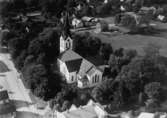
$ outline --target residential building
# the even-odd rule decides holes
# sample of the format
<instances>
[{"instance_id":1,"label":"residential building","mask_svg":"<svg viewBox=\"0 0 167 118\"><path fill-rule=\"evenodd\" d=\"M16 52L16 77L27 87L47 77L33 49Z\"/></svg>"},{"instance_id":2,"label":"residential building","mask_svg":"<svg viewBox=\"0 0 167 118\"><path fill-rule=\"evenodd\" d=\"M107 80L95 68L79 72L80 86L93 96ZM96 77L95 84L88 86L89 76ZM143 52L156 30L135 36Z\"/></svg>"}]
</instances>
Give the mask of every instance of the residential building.
<instances>
[{"instance_id":1,"label":"residential building","mask_svg":"<svg viewBox=\"0 0 167 118\"><path fill-rule=\"evenodd\" d=\"M71 84L76 82L79 88L83 88L92 87L96 85L102 81L102 75L103 73L91 63L82 57L78 54L71 50L66 50L68 51L63 52L60 56L58 60L58 61L60 68L60 72L62 72L66 78L67 83Z\"/></svg>"},{"instance_id":2,"label":"residential building","mask_svg":"<svg viewBox=\"0 0 167 118\"><path fill-rule=\"evenodd\" d=\"M72 110L70 110L63 112L56 112L55 114L56 118L86 118L84 117L89 118L104 118L108 115L106 111L104 109L100 104L99 104L94 103L90 104L83 106L80 107Z\"/></svg>"}]
</instances>

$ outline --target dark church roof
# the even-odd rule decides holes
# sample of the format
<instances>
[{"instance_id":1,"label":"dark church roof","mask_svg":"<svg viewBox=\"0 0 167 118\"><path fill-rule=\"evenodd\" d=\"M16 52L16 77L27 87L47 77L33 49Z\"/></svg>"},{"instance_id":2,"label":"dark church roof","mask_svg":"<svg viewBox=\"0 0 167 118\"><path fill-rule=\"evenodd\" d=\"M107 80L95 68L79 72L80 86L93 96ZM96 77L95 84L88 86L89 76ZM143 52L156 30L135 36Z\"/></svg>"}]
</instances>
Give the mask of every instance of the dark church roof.
<instances>
[{"instance_id":1,"label":"dark church roof","mask_svg":"<svg viewBox=\"0 0 167 118\"><path fill-rule=\"evenodd\" d=\"M69 72L76 72L74 71L78 72L80 68L81 62L82 64L82 59L75 59L77 60L73 60L65 62Z\"/></svg>"},{"instance_id":2,"label":"dark church roof","mask_svg":"<svg viewBox=\"0 0 167 118\"><path fill-rule=\"evenodd\" d=\"M85 74L89 74L90 75L94 73L95 71L96 70L94 65L82 57L78 54L71 50L68 50L66 51L60 55L60 60L64 62L66 65L69 72L77 72L82 78Z\"/></svg>"}]
</instances>

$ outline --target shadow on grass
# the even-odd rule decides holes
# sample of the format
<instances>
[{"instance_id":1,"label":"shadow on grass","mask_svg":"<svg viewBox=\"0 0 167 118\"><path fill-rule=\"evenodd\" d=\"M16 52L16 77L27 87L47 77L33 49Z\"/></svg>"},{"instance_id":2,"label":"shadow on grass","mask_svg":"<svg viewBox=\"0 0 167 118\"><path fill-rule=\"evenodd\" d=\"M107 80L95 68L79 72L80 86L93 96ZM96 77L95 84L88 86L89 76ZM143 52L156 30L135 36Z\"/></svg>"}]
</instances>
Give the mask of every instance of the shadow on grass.
<instances>
[{"instance_id":1,"label":"shadow on grass","mask_svg":"<svg viewBox=\"0 0 167 118\"><path fill-rule=\"evenodd\" d=\"M167 29L163 29L151 28L147 28L143 29L139 29L138 31L131 31L127 33L133 35L139 34L141 35L152 36L161 37L162 32L163 33L167 33Z\"/></svg>"}]
</instances>

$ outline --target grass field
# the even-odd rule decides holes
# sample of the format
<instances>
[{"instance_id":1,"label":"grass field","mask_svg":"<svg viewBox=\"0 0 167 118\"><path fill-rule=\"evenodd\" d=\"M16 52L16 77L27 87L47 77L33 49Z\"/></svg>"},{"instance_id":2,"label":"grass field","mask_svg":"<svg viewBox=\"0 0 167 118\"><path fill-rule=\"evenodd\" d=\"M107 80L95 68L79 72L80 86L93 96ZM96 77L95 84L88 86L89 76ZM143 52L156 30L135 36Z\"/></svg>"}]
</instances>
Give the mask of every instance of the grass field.
<instances>
[{"instance_id":1,"label":"grass field","mask_svg":"<svg viewBox=\"0 0 167 118\"><path fill-rule=\"evenodd\" d=\"M143 46L144 48L147 44L152 43L157 45L160 46L160 54L167 57L167 23L163 23L155 21L151 22L155 24L155 26L154 26L157 32L148 35L136 34L125 34L117 32L112 32L114 33L108 32L102 32L97 34L92 30L90 30L91 34L92 35L100 38L103 43L110 43L113 47L115 49L122 47L122 48L129 49L133 49L137 50L139 54L143 54ZM104 20L109 23L113 23L113 18L111 17L103 18L103 20ZM84 32L83 30L82 33Z\"/></svg>"}]
</instances>

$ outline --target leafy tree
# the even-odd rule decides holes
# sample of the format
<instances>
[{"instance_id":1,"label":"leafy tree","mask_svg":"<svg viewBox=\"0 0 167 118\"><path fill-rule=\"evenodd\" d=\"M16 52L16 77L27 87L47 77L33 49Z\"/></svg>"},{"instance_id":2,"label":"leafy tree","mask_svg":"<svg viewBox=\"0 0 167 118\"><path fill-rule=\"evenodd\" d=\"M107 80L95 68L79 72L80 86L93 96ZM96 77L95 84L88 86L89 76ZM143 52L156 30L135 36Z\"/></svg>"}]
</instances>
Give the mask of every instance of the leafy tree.
<instances>
[{"instance_id":1,"label":"leafy tree","mask_svg":"<svg viewBox=\"0 0 167 118\"><path fill-rule=\"evenodd\" d=\"M127 87L131 92L132 94L136 93L136 94L140 92L141 91L143 91L144 87L144 85L152 81L160 81L162 77L156 76L160 74L160 68L156 66L156 64L150 59L142 57L138 57L134 59L133 59L131 63L130 63L126 66L124 66L118 76L120 76L125 83ZM163 75L165 74L164 72Z\"/></svg>"},{"instance_id":2,"label":"leafy tree","mask_svg":"<svg viewBox=\"0 0 167 118\"><path fill-rule=\"evenodd\" d=\"M13 59L15 59L20 55L22 50L26 49L27 45L27 41L26 40L22 38L17 37L15 38L14 38L10 40L9 40L8 44L9 42L9 50L11 51L11 55Z\"/></svg>"},{"instance_id":3,"label":"leafy tree","mask_svg":"<svg viewBox=\"0 0 167 118\"><path fill-rule=\"evenodd\" d=\"M114 52L114 53L110 55L110 57L108 63L110 67L111 70L110 75L111 77L115 78L124 66L129 64L133 58L137 55L137 52L133 50L127 50L119 49L115 51Z\"/></svg>"},{"instance_id":4,"label":"leafy tree","mask_svg":"<svg viewBox=\"0 0 167 118\"><path fill-rule=\"evenodd\" d=\"M160 97L161 89L161 84L158 82L152 82L146 85L145 86L145 92L150 99L158 99Z\"/></svg>"},{"instance_id":5,"label":"leafy tree","mask_svg":"<svg viewBox=\"0 0 167 118\"><path fill-rule=\"evenodd\" d=\"M50 17L53 15L58 16L56 17L60 17L63 10L64 12L65 8L66 10L67 0L46 0L48 1L44 0L39 0L40 7L41 7L44 14Z\"/></svg>"},{"instance_id":6,"label":"leafy tree","mask_svg":"<svg viewBox=\"0 0 167 118\"><path fill-rule=\"evenodd\" d=\"M66 100L66 101L63 102L62 107L62 111L64 111L70 108L71 104L70 102Z\"/></svg>"},{"instance_id":7,"label":"leafy tree","mask_svg":"<svg viewBox=\"0 0 167 118\"><path fill-rule=\"evenodd\" d=\"M39 97L43 98L46 94L47 90L46 92L48 81L46 77L47 73L47 71L45 67L43 65L39 64L40 65L34 65L29 68L29 72L28 73L29 77L25 79L27 80L26 81L28 85L34 94L38 96Z\"/></svg>"},{"instance_id":8,"label":"leafy tree","mask_svg":"<svg viewBox=\"0 0 167 118\"><path fill-rule=\"evenodd\" d=\"M113 99L113 95L115 87L116 86L114 82L111 81L113 80L107 80L103 82L97 86L92 90L92 96L97 102L104 103L110 101L114 100Z\"/></svg>"},{"instance_id":9,"label":"leafy tree","mask_svg":"<svg viewBox=\"0 0 167 118\"><path fill-rule=\"evenodd\" d=\"M75 42L75 46L74 50L78 53L84 57L87 56L93 55L93 56L98 54L99 50L100 50L101 42L99 38L91 36L89 33L86 33L82 35L77 35L74 37L75 41L73 42Z\"/></svg>"},{"instance_id":10,"label":"leafy tree","mask_svg":"<svg viewBox=\"0 0 167 118\"><path fill-rule=\"evenodd\" d=\"M4 46L7 46L8 48L8 44L11 38L12 39L14 37L16 37L16 32L9 31L11 32L2 32L1 44Z\"/></svg>"},{"instance_id":11,"label":"leafy tree","mask_svg":"<svg viewBox=\"0 0 167 118\"><path fill-rule=\"evenodd\" d=\"M108 61L111 53L113 52L113 50L110 44L102 44L101 48L100 49L100 54L102 57L104 61Z\"/></svg>"},{"instance_id":12,"label":"leafy tree","mask_svg":"<svg viewBox=\"0 0 167 118\"><path fill-rule=\"evenodd\" d=\"M91 98L90 94L88 93L80 93L82 94L78 96L79 98L78 102L79 101L80 101L79 104L82 105L86 105Z\"/></svg>"},{"instance_id":13,"label":"leafy tree","mask_svg":"<svg viewBox=\"0 0 167 118\"><path fill-rule=\"evenodd\" d=\"M22 69L24 65L24 61L27 55L27 54L26 50L22 50L19 56L17 56L17 57L14 61L15 65L18 70L21 70Z\"/></svg>"}]
</instances>

